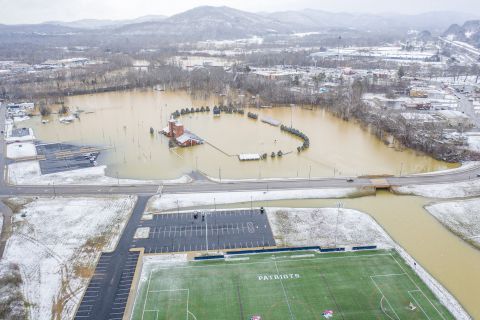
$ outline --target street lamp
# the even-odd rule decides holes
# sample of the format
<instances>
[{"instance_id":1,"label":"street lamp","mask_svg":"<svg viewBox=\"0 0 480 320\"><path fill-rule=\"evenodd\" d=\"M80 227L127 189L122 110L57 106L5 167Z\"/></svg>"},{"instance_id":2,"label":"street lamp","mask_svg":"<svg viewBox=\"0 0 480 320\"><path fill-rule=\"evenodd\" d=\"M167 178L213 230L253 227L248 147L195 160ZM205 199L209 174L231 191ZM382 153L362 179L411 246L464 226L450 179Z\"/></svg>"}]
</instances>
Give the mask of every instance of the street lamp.
<instances>
[{"instance_id":1,"label":"street lamp","mask_svg":"<svg viewBox=\"0 0 480 320\"><path fill-rule=\"evenodd\" d=\"M336 225L335 230L334 245L336 248L337 244L337 236L338 224L339 218L340 208L344 208L342 207L344 206L342 202L338 202L337 205L337 210Z\"/></svg>"}]
</instances>

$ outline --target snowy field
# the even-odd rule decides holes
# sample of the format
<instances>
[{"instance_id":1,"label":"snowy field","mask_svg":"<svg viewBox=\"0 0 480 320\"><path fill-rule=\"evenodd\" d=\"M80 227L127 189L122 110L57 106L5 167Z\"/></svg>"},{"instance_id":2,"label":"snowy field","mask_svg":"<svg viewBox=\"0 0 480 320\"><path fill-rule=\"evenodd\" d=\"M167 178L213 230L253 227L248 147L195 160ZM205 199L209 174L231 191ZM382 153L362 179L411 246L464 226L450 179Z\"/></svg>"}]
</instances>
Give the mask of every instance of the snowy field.
<instances>
[{"instance_id":1,"label":"snowy field","mask_svg":"<svg viewBox=\"0 0 480 320\"><path fill-rule=\"evenodd\" d=\"M389 247L393 247L394 243L381 227L369 215L356 210L348 209L325 208L313 209L273 208L268 208L267 211L268 218L276 241L278 246L311 246L316 245L333 247L336 246L349 246L376 245L383 248Z\"/></svg>"},{"instance_id":2,"label":"snowy field","mask_svg":"<svg viewBox=\"0 0 480 320\"><path fill-rule=\"evenodd\" d=\"M469 200L436 203L426 207L427 211L438 219L444 226L463 239L479 248L480 248L480 199L473 199Z\"/></svg>"},{"instance_id":3,"label":"snowy field","mask_svg":"<svg viewBox=\"0 0 480 320\"><path fill-rule=\"evenodd\" d=\"M468 149L476 152L480 152L480 135L468 135Z\"/></svg>"},{"instance_id":4,"label":"snowy field","mask_svg":"<svg viewBox=\"0 0 480 320\"><path fill-rule=\"evenodd\" d=\"M117 179L105 175L106 166L100 166L80 169L42 175L41 174L40 166L38 161L27 161L23 162L12 163L8 167L8 181L10 184L45 185L55 184L56 185L98 185L137 184L188 183L192 179L188 176L184 176L178 179L161 181L145 180Z\"/></svg>"},{"instance_id":5,"label":"snowy field","mask_svg":"<svg viewBox=\"0 0 480 320\"><path fill-rule=\"evenodd\" d=\"M415 195L432 198L446 199L449 198L480 196L480 179L473 180L461 182L429 185L413 185L393 188L395 193L402 194Z\"/></svg>"},{"instance_id":6,"label":"snowy field","mask_svg":"<svg viewBox=\"0 0 480 320\"><path fill-rule=\"evenodd\" d=\"M271 191L265 191L213 193L185 194L170 194L156 195L151 198L147 206L147 211L162 211L177 208L177 206L181 208L196 206L236 203L244 202L257 201L285 200L290 199L310 199L333 198L341 198L360 195L361 194L370 194L374 191L363 190L355 188L339 188L337 189L311 189L293 190Z\"/></svg>"},{"instance_id":7,"label":"snowy field","mask_svg":"<svg viewBox=\"0 0 480 320\"><path fill-rule=\"evenodd\" d=\"M7 157L11 159L15 159L29 157L33 157L37 155L35 144L31 142L27 142L23 143L16 143L8 144L7 147Z\"/></svg>"},{"instance_id":8,"label":"snowy field","mask_svg":"<svg viewBox=\"0 0 480 320\"><path fill-rule=\"evenodd\" d=\"M15 263L19 265L23 280L22 291L30 305L29 311L31 319L41 320L58 319L71 319L75 310L93 272L96 261L101 251L114 249L120 234L133 208L136 198L119 196L103 198L49 198L29 199L24 205L20 212L14 215L12 227L14 232L7 243L4 259L8 262ZM22 203L23 199L10 199L15 203Z\"/></svg>"}]
</instances>

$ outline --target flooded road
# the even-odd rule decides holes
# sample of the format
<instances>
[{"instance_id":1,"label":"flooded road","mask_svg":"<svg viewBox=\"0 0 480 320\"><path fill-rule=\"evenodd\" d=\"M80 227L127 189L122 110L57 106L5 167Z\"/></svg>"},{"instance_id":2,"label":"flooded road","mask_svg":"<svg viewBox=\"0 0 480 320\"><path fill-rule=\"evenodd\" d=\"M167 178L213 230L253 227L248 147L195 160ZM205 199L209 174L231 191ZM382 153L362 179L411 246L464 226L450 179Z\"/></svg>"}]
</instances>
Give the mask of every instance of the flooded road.
<instances>
[{"instance_id":1,"label":"flooded road","mask_svg":"<svg viewBox=\"0 0 480 320\"><path fill-rule=\"evenodd\" d=\"M376 196L370 196L352 199L290 200L246 203L217 206L217 208L232 207L244 207L257 206L280 207L316 208L325 207L336 207L340 201L346 208L355 209L367 213L377 221L395 241L405 249L412 257L453 294L474 319L480 319L480 251L471 246L450 232L422 207L431 201L425 198L410 196L400 196L385 192L378 192Z\"/></svg>"},{"instance_id":2,"label":"flooded road","mask_svg":"<svg viewBox=\"0 0 480 320\"><path fill-rule=\"evenodd\" d=\"M72 110L83 110L79 119L70 124L60 123L56 114L49 116L50 123L42 124L40 117L35 117L20 124L34 128L37 139L47 142L59 141L93 145L112 146L100 160L108 165L107 174L114 177L145 179L173 179L197 169L213 177L220 178L313 177L341 175L382 174L404 174L440 170L455 166L409 150L399 151L389 147L354 123L342 121L322 110L310 110L299 107L284 107L268 109L248 109L262 117L267 116L304 132L310 137L310 148L298 155L296 149L302 142L291 135L281 132L279 128L236 114L223 114L214 118L212 113L198 113L180 117L186 128L206 140L216 148L208 144L187 148L169 149L167 138L157 132L166 126L169 115L175 110L187 107L214 106L215 98L203 99L194 99L184 91L166 92L151 90L135 90L68 97L65 104ZM280 150L284 153L292 152L279 159L268 158L264 161L240 162L237 155L244 153L272 153ZM155 128L155 134L149 135L150 127Z\"/></svg>"}]
</instances>

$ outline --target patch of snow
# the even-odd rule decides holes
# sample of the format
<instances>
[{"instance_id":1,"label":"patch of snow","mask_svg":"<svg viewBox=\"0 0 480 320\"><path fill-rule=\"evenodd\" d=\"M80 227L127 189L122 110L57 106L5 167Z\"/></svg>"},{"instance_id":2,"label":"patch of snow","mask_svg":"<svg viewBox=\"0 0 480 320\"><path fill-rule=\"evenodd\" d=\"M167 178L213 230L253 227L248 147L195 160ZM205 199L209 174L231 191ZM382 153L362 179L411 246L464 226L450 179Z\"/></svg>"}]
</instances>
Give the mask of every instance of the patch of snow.
<instances>
[{"instance_id":1,"label":"patch of snow","mask_svg":"<svg viewBox=\"0 0 480 320\"><path fill-rule=\"evenodd\" d=\"M16 143L8 144L7 147L7 157L13 159L29 157L35 157L37 154L35 144L31 142L26 142L24 143Z\"/></svg>"},{"instance_id":2,"label":"patch of snow","mask_svg":"<svg viewBox=\"0 0 480 320\"><path fill-rule=\"evenodd\" d=\"M436 203L431 205L426 206L426 210L441 222L443 225L466 241L473 244L478 247L480 247L480 216L479 212L480 204L480 199L472 199L468 200Z\"/></svg>"},{"instance_id":3,"label":"patch of snow","mask_svg":"<svg viewBox=\"0 0 480 320\"><path fill-rule=\"evenodd\" d=\"M178 184L191 182L190 176L183 176L177 179L160 181L150 180L117 179L105 175L106 166L99 166L61 172L42 175L38 161L26 161L22 162L13 163L8 166L8 182L12 184L43 185L49 185L53 184L60 185L107 185L156 184Z\"/></svg>"},{"instance_id":4,"label":"patch of snow","mask_svg":"<svg viewBox=\"0 0 480 320\"><path fill-rule=\"evenodd\" d=\"M13 116L13 121L16 123L28 120L31 118L28 116L15 116L14 118Z\"/></svg>"},{"instance_id":5,"label":"patch of snow","mask_svg":"<svg viewBox=\"0 0 480 320\"><path fill-rule=\"evenodd\" d=\"M333 189L313 189L291 190L267 191L253 191L237 192L215 193L178 194L170 194L156 195L151 198L148 203L147 210L152 211L161 211L180 207L186 207L207 205L235 203L255 201L264 201L294 199L310 199L333 198L341 198L355 195L362 191L356 188L341 188Z\"/></svg>"},{"instance_id":6,"label":"patch of snow","mask_svg":"<svg viewBox=\"0 0 480 320\"><path fill-rule=\"evenodd\" d=\"M134 236L135 239L145 239L149 237L150 228L148 227L139 227L141 228L137 228L137 229Z\"/></svg>"},{"instance_id":7,"label":"patch of snow","mask_svg":"<svg viewBox=\"0 0 480 320\"><path fill-rule=\"evenodd\" d=\"M5 261L18 264L23 278L22 290L29 304L30 319L48 320L54 318L52 314L53 302L60 297L66 298L62 313L56 316L63 319L72 318L80 299L88 284L89 277L77 272L77 267L93 268L101 250L111 250L115 247L120 234L135 203L135 197L118 197L101 198L40 198L27 203L20 212L13 217L13 233L7 243L4 256Z\"/></svg>"},{"instance_id":8,"label":"patch of snow","mask_svg":"<svg viewBox=\"0 0 480 320\"><path fill-rule=\"evenodd\" d=\"M393 247L393 242L383 229L378 225L376 221L367 214L351 209L324 208L314 209L272 208L267 208L267 213L274 237L278 246L312 246L317 245L326 247L376 245L383 248Z\"/></svg>"},{"instance_id":9,"label":"patch of snow","mask_svg":"<svg viewBox=\"0 0 480 320\"><path fill-rule=\"evenodd\" d=\"M402 194L415 195L432 198L446 199L449 198L465 197L480 196L480 179L474 179L474 180L452 183L437 184L427 185L413 185L391 188L397 193Z\"/></svg>"},{"instance_id":10,"label":"patch of snow","mask_svg":"<svg viewBox=\"0 0 480 320\"><path fill-rule=\"evenodd\" d=\"M469 137L468 135L468 146L469 150L477 152L480 152L480 136L474 136L470 135Z\"/></svg>"},{"instance_id":11,"label":"patch of snow","mask_svg":"<svg viewBox=\"0 0 480 320\"><path fill-rule=\"evenodd\" d=\"M409 176L418 176L433 175L437 175L440 173L452 173L462 171L470 170L472 169L480 166L480 162L476 161L469 161L462 163L460 167L449 169L436 171L423 173L419 173L408 175Z\"/></svg>"}]
</instances>

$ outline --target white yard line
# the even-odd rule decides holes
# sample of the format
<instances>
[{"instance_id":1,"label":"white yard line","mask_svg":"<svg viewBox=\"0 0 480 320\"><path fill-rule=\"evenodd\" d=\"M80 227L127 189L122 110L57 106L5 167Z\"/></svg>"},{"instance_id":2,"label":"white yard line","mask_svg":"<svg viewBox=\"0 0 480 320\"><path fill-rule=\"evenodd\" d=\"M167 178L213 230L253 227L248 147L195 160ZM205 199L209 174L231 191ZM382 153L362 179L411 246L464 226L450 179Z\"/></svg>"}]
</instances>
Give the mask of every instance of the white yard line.
<instances>
[{"instance_id":1,"label":"white yard line","mask_svg":"<svg viewBox=\"0 0 480 320\"><path fill-rule=\"evenodd\" d=\"M291 319L294 320L295 318L292 311L288 297L284 286L283 281L280 276L280 281L283 291L285 299L286 300L290 315ZM276 260L274 262L277 274L280 274L278 268Z\"/></svg>"},{"instance_id":2,"label":"white yard line","mask_svg":"<svg viewBox=\"0 0 480 320\"><path fill-rule=\"evenodd\" d=\"M407 291L408 295L414 300L417 305L425 315L427 318L428 319L430 320L430 318L426 312L424 310L421 305L415 298L411 293L411 292L415 292L413 291ZM414 290L416 291L418 290Z\"/></svg>"},{"instance_id":3,"label":"white yard line","mask_svg":"<svg viewBox=\"0 0 480 320\"><path fill-rule=\"evenodd\" d=\"M144 318L145 309L147 300L148 300L148 296L150 284L151 279L152 271L150 271L150 275L149 273L147 288L146 295L143 308L142 317L141 319L143 320ZM138 294L137 295L138 297Z\"/></svg>"}]
</instances>

